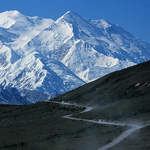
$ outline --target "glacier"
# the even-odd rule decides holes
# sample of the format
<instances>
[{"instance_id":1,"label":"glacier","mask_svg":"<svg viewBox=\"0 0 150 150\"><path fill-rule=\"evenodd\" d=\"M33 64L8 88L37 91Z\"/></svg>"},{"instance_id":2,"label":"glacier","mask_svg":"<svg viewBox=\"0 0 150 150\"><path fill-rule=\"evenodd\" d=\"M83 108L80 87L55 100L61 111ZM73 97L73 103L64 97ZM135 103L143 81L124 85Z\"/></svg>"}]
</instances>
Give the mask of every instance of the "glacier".
<instances>
[{"instance_id":1,"label":"glacier","mask_svg":"<svg viewBox=\"0 0 150 150\"><path fill-rule=\"evenodd\" d=\"M148 60L150 59L150 45L135 37L118 25L112 24L105 20L104 19L96 20L87 19L83 18L75 12L69 11L55 21L38 17L32 17L26 16L15 10L13 11L7 11L0 14L0 88L0 103L15 104L27 104L52 98L97 79L111 72L125 68ZM7 93L13 96L8 98ZM16 98L13 93L17 93Z\"/></svg>"}]
</instances>

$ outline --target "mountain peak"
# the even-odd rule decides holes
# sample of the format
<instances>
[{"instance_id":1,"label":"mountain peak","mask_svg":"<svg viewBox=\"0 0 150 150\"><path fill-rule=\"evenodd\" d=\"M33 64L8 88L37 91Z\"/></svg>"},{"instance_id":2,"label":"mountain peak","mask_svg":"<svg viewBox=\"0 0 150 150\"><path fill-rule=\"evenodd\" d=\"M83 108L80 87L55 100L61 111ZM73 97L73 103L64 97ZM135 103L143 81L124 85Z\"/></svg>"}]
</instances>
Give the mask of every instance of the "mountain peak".
<instances>
[{"instance_id":1,"label":"mountain peak","mask_svg":"<svg viewBox=\"0 0 150 150\"><path fill-rule=\"evenodd\" d=\"M19 18L19 16L21 16L19 12L16 10L12 10L14 11L7 11L0 13L0 26L4 28L9 28L15 23L17 18Z\"/></svg>"},{"instance_id":2,"label":"mountain peak","mask_svg":"<svg viewBox=\"0 0 150 150\"><path fill-rule=\"evenodd\" d=\"M58 19L59 20L63 19L68 22L74 22L74 21L79 19L80 18L81 20L82 17L75 12L71 11L67 11L63 16Z\"/></svg>"},{"instance_id":3,"label":"mountain peak","mask_svg":"<svg viewBox=\"0 0 150 150\"><path fill-rule=\"evenodd\" d=\"M21 13L17 10L10 10L12 11L7 11L14 14L15 15L17 15Z\"/></svg>"},{"instance_id":4,"label":"mountain peak","mask_svg":"<svg viewBox=\"0 0 150 150\"><path fill-rule=\"evenodd\" d=\"M20 12L16 10L11 10L13 11L6 11L2 13L0 13L0 26L4 28L9 28L14 24L15 24L16 21L20 19L24 18L24 15L20 13Z\"/></svg>"},{"instance_id":5,"label":"mountain peak","mask_svg":"<svg viewBox=\"0 0 150 150\"><path fill-rule=\"evenodd\" d=\"M70 10L68 11L64 14L64 16L67 15L79 15L75 12Z\"/></svg>"},{"instance_id":6,"label":"mountain peak","mask_svg":"<svg viewBox=\"0 0 150 150\"><path fill-rule=\"evenodd\" d=\"M2 13L0 13L0 15L10 16L14 17L22 15L18 10L12 10L10 11L6 11Z\"/></svg>"}]
</instances>

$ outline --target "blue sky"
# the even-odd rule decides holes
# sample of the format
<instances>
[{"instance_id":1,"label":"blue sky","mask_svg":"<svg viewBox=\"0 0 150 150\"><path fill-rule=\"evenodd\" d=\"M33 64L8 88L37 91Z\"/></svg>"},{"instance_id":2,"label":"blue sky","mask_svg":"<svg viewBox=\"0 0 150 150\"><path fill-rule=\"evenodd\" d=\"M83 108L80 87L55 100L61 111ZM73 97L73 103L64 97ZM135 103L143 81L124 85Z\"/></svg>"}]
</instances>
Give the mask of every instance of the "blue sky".
<instances>
[{"instance_id":1,"label":"blue sky","mask_svg":"<svg viewBox=\"0 0 150 150\"><path fill-rule=\"evenodd\" d=\"M85 18L94 19L105 19L110 22L119 25L129 32L135 36L139 37L143 40L149 43L150 43L150 0L0 0L0 12L2 12L8 10L17 10L24 14L24 15L33 16L38 16L55 20L61 16L66 12L69 10L71 10L77 13L83 17Z\"/></svg>"}]
</instances>

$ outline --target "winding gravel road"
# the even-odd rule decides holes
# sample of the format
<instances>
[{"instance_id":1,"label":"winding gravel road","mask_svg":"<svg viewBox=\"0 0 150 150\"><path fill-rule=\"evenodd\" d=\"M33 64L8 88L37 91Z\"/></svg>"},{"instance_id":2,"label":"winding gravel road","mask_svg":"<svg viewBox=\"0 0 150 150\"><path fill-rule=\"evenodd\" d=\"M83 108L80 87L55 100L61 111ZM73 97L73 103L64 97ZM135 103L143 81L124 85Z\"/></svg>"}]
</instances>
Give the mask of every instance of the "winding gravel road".
<instances>
[{"instance_id":1,"label":"winding gravel road","mask_svg":"<svg viewBox=\"0 0 150 150\"><path fill-rule=\"evenodd\" d=\"M125 131L120 135L114 139L112 140L113 141L107 144L102 147L101 147L96 150L106 150L116 145L126 138L127 137L136 130L140 129L142 127L133 126L122 123L108 122L104 121L98 122L100 121L91 120L80 118L71 117L76 114L70 114L68 115L62 116L62 118L68 119L72 120L81 121L89 122L99 124L110 125L123 126L127 126L131 127L129 129ZM80 107L85 108L85 110L77 114L79 114L84 113L92 110L94 108L85 106L74 104L66 103L62 102L50 101L46 101L44 102L58 103L56 104L66 105Z\"/></svg>"}]
</instances>

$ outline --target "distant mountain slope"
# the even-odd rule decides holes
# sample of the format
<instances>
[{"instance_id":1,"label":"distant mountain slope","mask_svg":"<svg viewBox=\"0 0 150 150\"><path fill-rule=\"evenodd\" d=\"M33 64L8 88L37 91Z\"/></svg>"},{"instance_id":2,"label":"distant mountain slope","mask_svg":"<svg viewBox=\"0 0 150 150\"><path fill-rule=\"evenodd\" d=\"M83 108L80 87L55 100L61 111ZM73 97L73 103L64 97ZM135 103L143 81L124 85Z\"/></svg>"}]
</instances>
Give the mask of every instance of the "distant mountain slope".
<instances>
[{"instance_id":1,"label":"distant mountain slope","mask_svg":"<svg viewBox=\"0 0 150 150\"><path fill-rule=\"evenodd\" d=\"M33 17L25 16L17 11L7 11L0 14L0 85L4 83L3 87L5 88L9 87L18 89L21 95L25 95L28 101L33 102L42 100L54 97L58 95L74 89L84 84L92 81L111 72L143 62L150 59L150 45L136 38L126 31L117 25L111 24L103 19L99 20L91 20L85 19L73 12L69 11L61 17L55 21L49 19L45 19L37 17ZM34 100L38 95L39 99Z\"/></svg>"},{"instance_id":2,"label":"distant mountain slope","mask_svg":"<svg viewBox=\"0 0 150 150\"><path fill-rule=\"evenodd\" d=\"M36 52L36 51L29 53L25 51L24 52L20 50L23 46L27 44L31 39L37 35L43 30L52 24L54 22L50 19L45 19L37 17L28 17L23 15L17 11L8 11L0 14L0 73L0 82L3 86L4 89L11 88L15 88L19 89L20 95L24 95L26 99L33 103L37 101L44 100L58 95L73 89L86 83L79 78L60 62L54 59L49 59L41 54L41 52ZM21 104L21 103L11 100L6 103L13 104ZM22 101L23 104L27 103ZM0 103L4 103L2 100Z\"/></svg>"},{"instance_id":3,"label":"distant mountain slope","mask_svg":"<svg viewBox=\"0 0 150 150\"><path fill-rule=\"evenodd\" d=\"M84 81L89 82L98 78L113 71L121 69L150 59L150 45L136 38L126 31L117 25L111 24L104 20L88 20L81 17L77 14L73 12L69 11L61 17L54 22L51 26L43 31L26 45L22 49L23 52L28 51L38 50L44 55L56 59L60 61Z\"/></svg>"},{"instance_id":4,"label":"distant mountain slope","mask_svg":"<svg viewBox=\"0 0 150 150\"><path fill-rule=\"evenodd\" d=\"M37 101L43 100L54 97L60 94L64 93L81 85L85 83L84 82L76 76L67 68L61 63L55 60L51 60L44 58L37 53L31 53L25 57L21 59L20 59L7 68L7 71L2 71L0 81L2 84L5 80L4 88L7 87L13 87L18 88L20 92L24 95L25 94L28 100L33 103ZM31 93L33 94L28 94Z\"/></svg>"},{"instance_id":5,"label":"distant mountain slope","mask_svg":"<svg viewBox=\"0 0 150 150\"><path fill-rule=\"evenodd\" d=\"M17 104L19 105L26 104L30 104L32 103L26 100L28 99L24 96L19 94L21 93L15 88L8 87L4 88L1 84L0 86L0 100L1 104L15 104L13 105Z\"/></svg>"},{"instance_id":6,"label":"distant mountain slope","mask_svg":"<svg viewBox=\"0 0 150 150\"><path fill-rule=\"evenodd\" d=\"M12 11L8 11L1 13L0 14L0 27L4 28L6 30L12 34L12 33L16 34L16 37L12 37L12 42L7 42L8 45L13 49L18 49L24 45L34 37L39 34L39 33L50 25L54 21L51 19L45 19L38 17L33 17L25 16L16 10ZM7 38L10 38L8 35Z\"/></svg>"}]
</instances>

